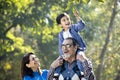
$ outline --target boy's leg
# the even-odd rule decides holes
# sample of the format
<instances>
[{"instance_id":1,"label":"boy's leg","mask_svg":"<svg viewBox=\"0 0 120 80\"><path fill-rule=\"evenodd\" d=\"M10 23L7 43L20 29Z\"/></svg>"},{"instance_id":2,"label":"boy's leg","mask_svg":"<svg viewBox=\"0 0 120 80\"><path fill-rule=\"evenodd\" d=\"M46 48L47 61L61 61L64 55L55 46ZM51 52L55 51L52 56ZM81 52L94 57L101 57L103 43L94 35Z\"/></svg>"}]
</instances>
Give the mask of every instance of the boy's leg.
<instances>
[{"instance_id":1,"label":"boy's leg","mask_svg":"<svg viewBox=\"0 0 120 80\"><path fill-rule=\"evenodd\" d=\"M77 59L77 64L80 71L84 72L84 75L86 79L90 79L90 80L94 79L92 80L95 80L94 72L93 71L92 62L86 58L86 57L83 51L78 50L76 55ZM82 67L81 65L82 63ZM91 79L91 78L92 78L92 79Z\"/></svg>"},{"instance_id":2,"label":"boy's leg","mask_svg":"<svg viewBox=\"0 0 120 80\"><path fill-rule=\"evenodd\" d=\"M84 71L85 75L84 73L84 77L88 80L96 80L95 77L92 65L92 62L89 60L85 60L83 63Z\"/></svg>"},{"instance_id":3,"label":"boy's leg","mask_svg":"<svg viewBox=\"0 0 120 80\"><path fill-rule=\"evenodd\" d=\"M77 61L77 63L78 67L81 72L81 75L85 76L84 75L84 69L82 61L81 62L78 58ZM79 54L79 56L84 57L82 56L81 56L82 55L78 52L76 56L77 58ZM86 80L86 78L82 77L81 80ZM83 52L82 53L83 55Z\"/></svg>"},{"instance_id":4,"label":"boy's leg","mask_svg":"<svg viewBox=\"0 0 120 80\"><path fill-rule=\"evenodd\" d=\"M84 72L84 67L83 69L82 61L86 60L85 59L83 56L84 52L82 52L78 50L77 49L76 60L77 58L77 63L78 67L81 72Z\"/></svg>"}]
</instances>

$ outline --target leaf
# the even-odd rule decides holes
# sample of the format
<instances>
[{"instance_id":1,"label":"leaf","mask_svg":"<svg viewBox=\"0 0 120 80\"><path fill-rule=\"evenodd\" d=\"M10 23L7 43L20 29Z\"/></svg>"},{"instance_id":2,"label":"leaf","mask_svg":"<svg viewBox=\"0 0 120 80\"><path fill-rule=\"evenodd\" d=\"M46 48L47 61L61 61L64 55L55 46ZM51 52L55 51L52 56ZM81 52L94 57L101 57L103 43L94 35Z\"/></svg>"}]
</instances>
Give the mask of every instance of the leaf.
<instances>
[{"instance_id":1,"label":"leaf","mask_svg":"<svg viewBox=\"0 0 120 80\"><path fill-rule=\"evenodd\" d=\"M75 0L75 1L78 5L80 2L80 0Z\"/></svg>"},{"instance_id":2,"label":"leaf","mask_svg":"<svg viewBox=\"0 0 120 80\"><path fill-rule=\"evenodd\" d=\"M104 2L104 0L97 0L100 2Z\"/></svg>"},{"instance_id":3,"label":"leaf","mask_svg":"<svg viewBox=\"0 0 120 80\"><path fill-rule=\"evenodd\" d=\"M83 0L81 1L85 4L88 4L90 0Z\"/></svg>"},{"instance_id":4,"label":"leaf","mask_svg":"<svg viewBox=\"0 0 120 80\"><path fill-rule=\"evenodd\" d=\"M7 70L11 69L11 67L10 63L6 62L8 63L5 63L4 69Z\"/></svg>"}]
</instances>

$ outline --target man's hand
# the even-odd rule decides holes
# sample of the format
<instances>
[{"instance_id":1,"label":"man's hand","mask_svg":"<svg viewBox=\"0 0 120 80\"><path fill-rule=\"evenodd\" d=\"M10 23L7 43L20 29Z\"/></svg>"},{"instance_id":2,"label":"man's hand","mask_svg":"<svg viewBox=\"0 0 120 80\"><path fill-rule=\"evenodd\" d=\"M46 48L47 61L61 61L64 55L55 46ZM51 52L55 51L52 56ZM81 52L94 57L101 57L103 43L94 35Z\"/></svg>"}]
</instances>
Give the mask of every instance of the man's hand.
<instances>
[{"instance_id":1,"label":"man's hand","mask_svg":"<svg viewBox=\"0 0 120 80\"><path fill-rule=\"evenodd\" d=\"M53 62L51 65L52 68L55 68L63 64L63 60L60 56L54 61Z\"/></svg>"}]
</instances>

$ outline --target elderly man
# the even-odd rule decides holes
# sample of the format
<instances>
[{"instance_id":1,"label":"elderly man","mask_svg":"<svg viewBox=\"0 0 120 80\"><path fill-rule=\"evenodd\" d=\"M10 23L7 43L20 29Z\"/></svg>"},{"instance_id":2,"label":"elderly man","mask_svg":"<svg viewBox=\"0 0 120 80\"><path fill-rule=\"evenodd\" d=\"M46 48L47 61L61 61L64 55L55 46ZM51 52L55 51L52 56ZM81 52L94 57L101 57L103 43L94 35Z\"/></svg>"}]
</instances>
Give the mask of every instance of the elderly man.
<instances>
[{"instance_id":1,"label":"elderly man","mask_svg":"<svg viewBox=\"0 0 120 80\"><path fill-rule=\"evenodd\" d=\"M82 67L84 68L84 72L80 71L78 68L77 63L76 65L77 61L76 56L76 52L78 47L76 41L72 38L66 38L63 42L61 47L62 47L63 54L62 58L58 57L51 65L51 66L48 76L48 80L94 80L94 76L92 70L93 69L89 66L88 61L87 62L84 58L80 58L81 66Z\"/></svg>"}]
</instances>

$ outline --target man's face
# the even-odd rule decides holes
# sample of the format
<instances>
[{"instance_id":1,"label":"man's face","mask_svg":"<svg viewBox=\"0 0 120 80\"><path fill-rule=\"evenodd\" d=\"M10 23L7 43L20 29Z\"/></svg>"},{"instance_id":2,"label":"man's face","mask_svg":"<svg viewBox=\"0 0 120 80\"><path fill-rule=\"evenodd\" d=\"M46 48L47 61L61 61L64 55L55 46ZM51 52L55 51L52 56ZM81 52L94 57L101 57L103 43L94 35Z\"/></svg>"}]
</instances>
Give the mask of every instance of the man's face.
<instances>
[{"instance_id":1,"label":"man's face","mask_svg":"<svg viewBox=\"0 0 120 80\"><path fill-rule=\"evenodd\" d=\"M66 16L62 17L60 21L61 22L60 27L61 25L63 29L69 29L69 28L71 24L70 18L67 14Z\"/></svg>"},{"instance_id":2,"label":"man's face","mask_svg":"<svg viewBox=\"0 0 120 80\"><path fill-rule=\"evenodd\" d=\"M71 39L66 39L68 40L64 40L62 45L63 57L65 60L69 60L70 58L75 57L75 53L77 48L75 47L77 46L73 46L73 43Z\"/></svg>"}]
</instances>

